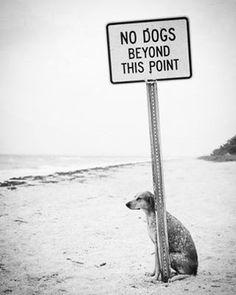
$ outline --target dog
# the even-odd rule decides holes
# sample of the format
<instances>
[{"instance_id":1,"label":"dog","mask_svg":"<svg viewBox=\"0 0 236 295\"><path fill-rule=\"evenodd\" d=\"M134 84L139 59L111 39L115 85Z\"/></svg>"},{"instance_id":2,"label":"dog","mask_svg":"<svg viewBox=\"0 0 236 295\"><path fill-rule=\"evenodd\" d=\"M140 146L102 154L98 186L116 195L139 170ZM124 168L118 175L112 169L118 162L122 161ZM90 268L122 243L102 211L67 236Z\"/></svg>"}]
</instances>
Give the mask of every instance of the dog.
<instances>
[{"instance_id":1,"label":"dog","mask_svg":"<svg viewBox=\"0 0 236 295\"><path fill-rule=\"evenodd\" d=\"M190 233L179 220L170 214L171 213L166 212L169 248L170 262L171 268L176 272L172 272L171 276L178 275L186 276L192 275L196 275L198 267L198 257L195 245L191 236ZM145 213L147 222L148 233L153 243L156 244L156 224L155 203L153 194L147 191L136 195L135 199L125 204L130 210L138 210L142 209ZM156 269L156 267L160 264L156 262L155 263L155 270L149 275L154 276L158 279L159 275L159 269ZM158 259L158 253L155 253L155 259Z\"/></svg>"}]
</instances>

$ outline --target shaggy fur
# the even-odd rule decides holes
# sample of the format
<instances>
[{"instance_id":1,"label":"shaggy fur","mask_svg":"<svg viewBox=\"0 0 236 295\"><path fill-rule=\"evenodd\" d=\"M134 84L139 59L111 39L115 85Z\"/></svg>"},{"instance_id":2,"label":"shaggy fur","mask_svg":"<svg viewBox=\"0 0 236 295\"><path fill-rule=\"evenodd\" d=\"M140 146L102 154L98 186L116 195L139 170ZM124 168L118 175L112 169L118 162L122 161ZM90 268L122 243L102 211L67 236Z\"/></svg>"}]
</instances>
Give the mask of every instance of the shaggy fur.
<instances>
[{"instance_id":1,"label":"shaggy fur","mask_svg":"<svg viewBox=\"0 0 236 295\"><path fill-rule=\"evenodd\" d=\"M196 249L192 238L189 232L179 220L167 212L167 224L170 258L171 268L175 270L177 274L181 274L196 275L198 267L198 258ZM155 208L154 197L152 193L148 192L143 192L145 193L138 194L135 199L127 203L126 205L129 209L136 210L143 209L146 215L147 221L148 232L150 237L155 245L156 229L156 223Z\"/></svg>"}]
</instances>

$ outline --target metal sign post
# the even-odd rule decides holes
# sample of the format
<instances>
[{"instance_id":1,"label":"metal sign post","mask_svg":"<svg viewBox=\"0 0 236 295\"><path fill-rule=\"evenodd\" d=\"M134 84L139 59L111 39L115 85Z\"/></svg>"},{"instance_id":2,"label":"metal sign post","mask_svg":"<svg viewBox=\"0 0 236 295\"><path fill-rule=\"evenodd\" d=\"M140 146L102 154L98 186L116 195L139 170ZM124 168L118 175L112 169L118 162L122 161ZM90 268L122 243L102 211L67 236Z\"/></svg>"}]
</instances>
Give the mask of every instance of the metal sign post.
<instances>
[{"instance_id":1,"label":"metal sign post","mask_svg":"<svg viewBox=\"0 0 236 295\"><path fill-rule=\"evenodd\" d=\"M152 168L153 178L153 183L155 203L156 214L157 236L156 243L157 251L159 258L156 262L157 264L159 259L160 266L155 268L160 270L162 282L167 282L170 277L170 266L169 251L167 229L166 214L165 201L163 179L162 162L161 158L160 137L160 130L159 109L157 89L157 85L156 81L146 82L147 92L148 105L149 121L149 127L151 147Z\"/></svg>"}]
</instances>

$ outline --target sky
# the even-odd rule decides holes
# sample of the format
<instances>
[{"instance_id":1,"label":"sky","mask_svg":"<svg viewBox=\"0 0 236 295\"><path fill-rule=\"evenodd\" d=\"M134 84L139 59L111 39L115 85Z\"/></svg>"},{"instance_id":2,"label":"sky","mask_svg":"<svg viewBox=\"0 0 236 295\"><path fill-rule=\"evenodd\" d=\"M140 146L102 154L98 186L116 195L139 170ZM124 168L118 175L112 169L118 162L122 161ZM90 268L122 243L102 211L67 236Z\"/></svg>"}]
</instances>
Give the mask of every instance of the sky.
<instances>
[{"instance_id":1,"label":"sky","mask_svg":"<svg viewBox=\"0 0 236 295\"><path fill-rule=\"evenodd\" d=\"M207 154L236 134L236 98L235 93L236 69L236 36L235 32L236 22L236 0L178 0L155 1L123 0L115 1L103 0L97 1L85 0L0 0L0 154L45 154L131 156L150 156L150 144L148 126L146 83L135 83L115 85L110 83L109 74L106 32L106 23L113 22L186 16L189 18L193 75L191 79L158 82L158 90L160 109L162 152L164 157L175 156L193 156Z\"/></svg>"}]
</instances>

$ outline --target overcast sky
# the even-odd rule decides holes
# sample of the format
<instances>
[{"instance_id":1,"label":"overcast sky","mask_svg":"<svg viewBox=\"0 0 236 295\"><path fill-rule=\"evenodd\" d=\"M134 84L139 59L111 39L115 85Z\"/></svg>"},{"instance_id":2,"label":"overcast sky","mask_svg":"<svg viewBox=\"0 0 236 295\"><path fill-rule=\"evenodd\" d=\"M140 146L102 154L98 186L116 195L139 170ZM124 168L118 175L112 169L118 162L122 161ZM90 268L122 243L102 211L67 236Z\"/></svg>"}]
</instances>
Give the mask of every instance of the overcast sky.
<instances>
[{"instance_id":1,"label":"overcast sky","mask_svg":"<svg viewBox=\"0 0 236 295\"><path fill-rule=\"evenodd\" d=\"M236 67L236 1L226 0L168 0L164 1L152 0L123 0L115 1L103 0L97 1L83 0L0 0L0 153L103 155L141 155L148 156L150 152L148 126L146 88L144 83L134 83L122 85L112 85L109 80L107 49L105 26L110 22L185 16L189 17L191 42L193 77L187 80L163 81L158 83L161 119L162 149L164 156L200 155L208 153L231 137L236 134L236 97L235 93L236 77L235 71Z\"/></svg>"}]
</instances>

